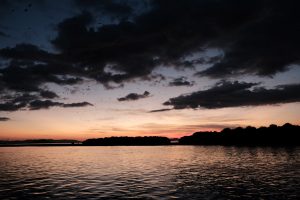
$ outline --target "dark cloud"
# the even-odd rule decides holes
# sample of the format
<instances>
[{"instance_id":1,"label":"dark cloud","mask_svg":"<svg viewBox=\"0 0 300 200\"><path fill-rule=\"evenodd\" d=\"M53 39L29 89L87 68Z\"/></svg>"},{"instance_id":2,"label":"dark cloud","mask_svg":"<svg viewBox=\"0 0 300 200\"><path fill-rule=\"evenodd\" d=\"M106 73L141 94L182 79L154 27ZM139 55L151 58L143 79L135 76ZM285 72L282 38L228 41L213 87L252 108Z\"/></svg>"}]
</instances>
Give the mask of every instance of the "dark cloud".
<instances>
[{"instance_id":1,"label":"dark cloud","mask_svg":"<svg viewBox=\"0 0 300 200\"><path fill-rule=\"evenodd\" d=\"M298 36L300 32L298 20L300 15L296 8L300 6L299 1L262 1L260 12L253 16L252 20L243 24L226 38L221 42L226 42L219 47L223 46L224 54L223 59L216 63L210 68L198 73L198 75L220 78L224 78L224 76L233 76L243 74L253 74L261 76L268 76L288 70L290 65L299 64L300 43L300 39Z\"/></svg>"},{"instance_id":2,"label":"dark cloud","mask_svg":"<svg viewBox=\"0 0 300 200\"><path fill-rule=\"evenodd\" d=\"M51 107L61 107L66 108L77 107L94 106L90 103L86 102L70 103L66 103L49 100L47 99L53 99L58 97L59 96L55 93L47 90L42 90L42 91L34 93L16 93L12 94L0 95L0 101L1 99L0 107L0 111L5 111L9 112L21 110L32 110L47 109Z\"/></svg>"},{"instance_id":3,"label":"dark cloud","mask_svg":"<svg viewBox=\"0 0 300 200\"><path fill-rule=\"evenodd\" d=\"M127 95L124 97L118 98L118 101L132 101L137 100L143 98L149 97L150 93L147 91L146 90L143 94L131 93Z\"/></svg>"},{"instance_id":4,"label":"dark cloud","mask_svg":"<svg viewBox=\"0 0 300 200\"><path fill-rule=\"evenodd\" d=\"M194 84L194 82L192 82L188 81L186 77L179 77L181 78L177 78L173 79L170 83L169 81L169 86L193 86Z\"/></svg>"},{"instance_id":5,"label":"dark cloud","mask_svg":"<svg viewBox=\"0 0 300 200\"><path fill-rule=\"evenodd\" d=\"M51 107L57 106L61 106L64 104L59 102L54 102L50 100L36 100L29 103L29 109L32 110L47 109Z\"/></svg>"},{"instance_id":6,"label":"dark cloud","mask_svg":"<svg viewBox=\"0 0 300 200\"><path fill-rule=\"evenodd\" d=\"M66 19L59 23L57 27L57 36L51 41L60 53L53 54L31 45L18 45L14 48L7 48L0 50L0 56L10 59L37 61L45 62L49 69L49 75L55 75L52 68L58 69L57 65L63 66L61 73L68 75L76 74L80 77L85 77L94 79L108 86L109 81L120 84L133 79L149 79L153 70L160 65L173 66L177 67L193 65L204 61L213 64L210 68L197 74L213 77L220 77L244 74L271 75L288 69L289 65L298 63L300 48L297 44L300 42L298 37L300 30L296 28L299 24L299 13L296 8L299 3L295 1L287 2L280 1L258 0L245 1L233 0L226 1L196 0L177 1L167 0L162 1L156 0L150 0L150 9L135 16L131 21L121 20L113 24L106 24L98 27L93 24L95 16L88 12L84 12L79 15ZM184 57L196 52L203 51L208 48L218 48L224 51L223 57L217 59L183 60ZM104 10L109 10L112 6L106 5L133 5L130 1L83 1L78 0L77 4L87 7L95 7L99 6Z\"/></svg>"},{"instance_id":7,"label":"dark cloud","mask_svg":"<svg viewBox=\"0 0 300 200\"><path fill-rule=\"evenodd\" d=\"M0 70L0 81L1 85L0 90L4 95L0 95L0 111L34 110L45 109L56 106L65 108L72 107L80 107L87 106L92 104L85 102L65 104L66 103L47 100L44 99L52 99L60 97L55 92L48 90L44 90L43 87L45 83L55 83L59 85L73 85L82 81L82 79L77 77L71 77L77 74L77 70L64 64L55 63L49 62L55 57L30 45L20 45L10 49L7 48L0 51L0 55L5 56L11 55L16 60L12 60L8 65ZM33 58L38 61L48 61L48 64L38 63L34 63L31 58Z\"/></svg>"},{"instance_id":8,"label":"dark cloud","mask_svg":"<svg viewBox=\"0 0 300 200\"><path fill-rule=\"evenodd\" d=\"M51 57L49 54L39 50L35 47L30 45L20 45L15 48L0 50L0 55L10 55L14 56L14 60L10 61L4 68L0 68L0 81L1 85L0 90L2 93L8 95L0 95L1 104L0 111L15 111L21 109L25 109L32 101L36 100L51 99L60 97L55 92L48 90L44 90L43 87L45 83L55 83L59 85L75 85L83 80L80 78L71 76L72 74L76 75L76 70L66 65L50 63L51 64L36 63L31 60L22 60L23 56L27 54L26 58L32 56L39 61L44 61ZM29 53L30 50L36 53Z\"/></svg>"},{"instance_id":9,"label":"dark cloud","mask_svg":"<svg viewBox=\"0 0 300 200\"><path fill-rule=\"evenodd\" d=\"M0 56L3 58L13 59L17 61L33 61L50 62L54 61L57 59L57 55L52 54L44 50L42 50L38 47L34 45L30 44L17 44L15 47L11 48L7 47L7 48L0 49Z\"/></svg>"},{"instance_id":10,"label":"dark cloud","mask_svg":"<svg viewBox=\"0 0 300 200\"><path fill-rule=\"evenodd\" d=\"M51 99L59 97L57 94L51 91L45 90L44 90L40 92L41 97L49 99Z\"/></svg>"},{"instance_id":11,"label":"dark cloud","mask_svg":"<svg viewBox=\"0 0 300 200\"><path fill-rule=\"evenodd\" d=\"M83 107L88 106L92 106L94 105L88 102L78 102L80 103L75 103L65 104L62 106L68 108L75 107Z\"/></svg>"},{"instance_id":12,"label":"dark cloud","mask_svg":"<svg viewBox=\"0 0 300 200\"><path fill-rule=\"evenodd\" d=\"M16 111L21 109L25 107L27 105L24 103L18 103L6 102L4 103L0 103L0 111Z\"/></svg>"},{"instance_id":13,"label":"dark cloud","mask_svg":"<svg viewBox=\"0 0 300 200\"><path fill-rule=\"evenodd\" d=\"M35 100L27 103L24 102L20 103L14 103L10 102L2 103L0 105L0 111L5 111L10 112L19 110L23 109L24 110L30 109L28 110L34 110L47 109L51 107L60 107L67 108L80 107L93 106L93 104L86 102L72 103L68 104L60 102L57 102L49 100Z\"/></svg>"},{"instance_id":14,"label":"dark cloud","mask_svg":"<svg viewBox=\"0 0 300 200\"><path fill-rule=\"evenodd\" d=\"M1 98L2 100L9 101L13 103L26 104L31 101L42 98L42 96L37 95L39 94L33 94L25 93L21 95L17 94L13 95L7 95Z\"/></svg>"},{"instance_id":15,"label":"dark cloud","mask_svg":"<svg viewBox=\"0 0 300 200\"><path fill-rule=\"evenodd\" d=\"M4 117L0 117L0 122L7 121L11 120L9 119L11 118Z\"/></svg>"},{"instance_id":16,"label":"dark cloud","mask_svg":"<svg viewBox=\"0 0 300 200\"><path fill-rule=\"evenodd\" d=\"M27 105L29 102L41 98L37 95L30 94L26 93L23 93L25 94L11 94L1 95L0 98L0 111L8 111L8 112L20 110L25 109Z\"/></svg>"},{"instance_id":17,"label":"dark cloud","mask_svg":"<svg viewBox=\"0 0 300 200\"><path fill-rule=\"evenodd\" d=\"M86 102L73 103L67 104L59 102L55 102L50 100L43 100L45 101L40 100L36 100L31 102L30 101L29 108L31 110L48 109L48 108L53 107L62 107L66 108L77 107L94 106L90 103Z\"/></svg>"},{"instance_id":18,"label":"dark cloud","mask_svg":"<svg viewBox=\"0 0 300 200\"><path fill-rule=\"evenodd\" d=\"M146 48L151 41L147 40L143 37L137 40L139 36L134 23L130 22L120 22L119 24L105 25L97 30L86 28L93 21L93 17L90 13L84 12L81 15L65 20L58 25L58 36L52 41L53 45L59 49L66 60L86 67L83 74L104 84L111 82L120 83L137 78L141 78L148 79L152 71L155 67L155 61L152 56L147 54L143 49ZM120 73L105 72L105 69L109 69Z\"/></svg>"},{"instance_id":19,"label":"dark cloud","mask_svg":"<svg viewBox=\"0 0 300 200\"><path fill-rule=\"evenodd\" d=\"M71 77L71 75L75 70L69 67L62 65L37 64L30 62L25 62L13 61L6 67L2 69L0 67L0 82L2 86L10 90L22 92L40 91L42 86L46 83L55 83L59 85L73 85L81 82L83 80L78 77ZM69 75L67 75L63 72L69 72Z\"/></svg>"},{"instance_id":20,"label":"dark cloud","mask_svg":"<svg viewBox=\"0 0 300 200\"><path fill-rule=\"evenodd\" d=\"M89 65L94 78L103 83L111 81L119 83L136 78L149 76L154 68L160 64L178 67L182 65L186 66L187 62L193 64L200 61L183 61L182 57L209 47L219 48L224 51L224 56L220 59L208 61L214 65L210 68L198 74L213 77L231 76L242 74L272 75L288 69L288 66L299 61L298 37L300 30L294 28L299 25L296 1L289 2L263 0L245 1L232 0L228 1L188 0L184 2L167 0L163 1L153 0L149 11L137 16L131 21L122 21L116 24L104 25L95 30L87 28L93 21L93 15L85 13L66 20L59 24L57 38L53 40L53 44L64 53L78 59L75 61ZM104 68L109 64L112 69L123 73L117 74L105 73Z\"/></svg>"},{"instance_id":21,"label":"dark cloud","mask_svg":"<svg viewBox=\"0 0 300 200\"><path fill-rule=\"evenodd\" d=\"M149 111L149 113L162 112L169 111L173 109L156 109L158 110L153 110Z\"/></svg>"},{"instance_id":22,"label":"dark cloud","mask_svg":"<svg viewBox=\"0 0 300 200\"><path fill-rule=\"evenodd\" d=\"M126 82L137 80L153 80L153 71L157 66L182 67L189 67L203 63L213 65L197 75L221 78L245 74L253 74L263 76L271 76L279 72L286 71L291 64L299 64L300 52L300 34L299 23L300 14L297 9L300 3L295 0L288 1L270 0L248 0L244 1L236 0L221 1L215 0L187 0L183 1L165 0L147 0L149 5L147 9L140 7L144 11L132 13L132 9L136 1L103 0L99 1L93 0L89 1L78 0L74 2L85 10L95 9L105 17L109 15L122 16L110 24L97 24L96 12L89 12L85 11L75 16L62 20L56 27L57 34L51 42L57 53L52 53L32 44L18 44L14 47L0 48L0 57L9 63L0 65L0 92L6 90L23 94L30 92L40 93L44 85L48 83L55 83L59 85L72 85L80 83L85 79L92 79L101 83L107 88L121 87ZM217 48L223 51L222 56L207 58L186 60L185 58L197 52L202 52L210 48ZM9 101L1 102L1 106L18 110L20 105L14 108L15 104ZM189 85L187 80L176 80L170 85ZM0 5L6 8L11 5L11 1L1 0ZM187 107L199 107L198 103L193 102ZM210 107L209 102L201 102L201 106ZM44 101L40 97L34 100ZM232 106L225 104L219 107ZM182 106L174 104L176 108ZM212 104L212 108L217 106Z\"/></svg>"},{"instance_id":23,"label":"dark cloud","mask_svg":"<svg viewBox=\"0 0 300 200\"><path fill-rule=\"evenodd\" d=\"M173 98L169 99L164 105L169 106L173 106L174 109L178 109L193 108L193 109L202 108L212 109L221 108L243 106L253 106L275 104L295 102L300 102L300 84L282 85L277 87L273 89L268 89L261 87L252 87L258 85L257 83L235 82L222 81L216 84L216 85L209 89L196 92L187 95L183 95Z\"/></svg>"}]
</instances>

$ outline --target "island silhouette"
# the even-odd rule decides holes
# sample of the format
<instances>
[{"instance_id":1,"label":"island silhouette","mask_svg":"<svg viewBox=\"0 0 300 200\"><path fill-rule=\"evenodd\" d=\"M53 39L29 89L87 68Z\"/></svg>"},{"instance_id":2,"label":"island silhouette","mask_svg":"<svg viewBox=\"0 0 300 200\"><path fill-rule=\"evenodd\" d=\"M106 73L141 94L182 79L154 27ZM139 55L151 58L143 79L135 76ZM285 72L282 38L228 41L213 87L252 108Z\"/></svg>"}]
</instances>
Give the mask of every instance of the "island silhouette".
<instances>
[{"instance_id":1,"label":"island silhouette","mask_svg":"<svg viewBox=\"0 0 300 200\"><path fill-rule=\"evenodd\" d=\"M88 139L82 142L83 145L87 145L104 146L121 146L123 145L128 146L133 145L137 146L142 145L140 146L155 145L167 145L171 144L170 139L166 137L150 136L146 136L144 137L111 137L92 139Z\"/></svg>"},{"instance_id":2,"label":"island silhouette","mask_svg":"<svg viewBox=\"0 0 300 200\"><path fill-rule=\"evenodd\" d=\"M300 126L287 123L282 126L278 126L273 124L268 127L263 127L257 128L250 126L245 128L239 127L232 129L226 128L219 132L197 132L189 136L184 136L179 139L179 144L188 145L224 145L247 146L290 146L299 145L300 143L299 137L300 133Z\"/></svg>"},{"instance_id":3,"label":"island silhouette","mask_svg":"<svg viewBox=\"0 0 300 200\"><path fill-rule=\"evenodd\" d=\"M178 139L177 145L224 145L247 146L292 146L300 144L299 136L300 132L300 126L287 123L282 126L278 126L273 124L268 127L263 127L257 128L250 126L245 128L239 127L232 129L226 128L219 132L198 132L194 133L190 136L185 136ZM81 144L86 145L102 146L125 145L174 145L169 138L165 137L151 137L105 137L107 138L90 139L86 140Z\"/></svg>"}]
</instances>

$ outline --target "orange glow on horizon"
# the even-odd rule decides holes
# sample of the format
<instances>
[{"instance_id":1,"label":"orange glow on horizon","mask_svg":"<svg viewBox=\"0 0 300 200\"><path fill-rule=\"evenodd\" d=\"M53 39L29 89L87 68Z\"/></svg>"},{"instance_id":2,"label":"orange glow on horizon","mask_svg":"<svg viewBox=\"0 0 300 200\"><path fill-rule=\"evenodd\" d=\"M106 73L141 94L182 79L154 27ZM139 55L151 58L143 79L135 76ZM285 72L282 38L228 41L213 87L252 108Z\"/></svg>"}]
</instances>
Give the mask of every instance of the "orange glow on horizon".
<instances>
[{"instance_id":1,"label":"orange glow on horizon","mask_svg":"<svg viewBox=\"0 0 300 200\"><path fill-rule=\"evenodd\" d=\"M176 110L168 112L158 113L147 113L143 110L134 109L132 110L116 110L93 112L83 110L79 113L78 110L69 110L55 109L39 111L32 111L12 113L11 116L12 120L4 122L0 122L0 140L48 139L69 139L84 140L90 138L98 138L116 136L165 136L171 138L177 138L200 131L219 131L226 127L231 128L241 126L241 127L252 126L256 127L265 126L272 124L282 125L287 122L296 125L300 124L299 118L300 108L299 103L291 103L278 106L267 106L219 109L213 110Z\"/></svg>"}]
</instances>

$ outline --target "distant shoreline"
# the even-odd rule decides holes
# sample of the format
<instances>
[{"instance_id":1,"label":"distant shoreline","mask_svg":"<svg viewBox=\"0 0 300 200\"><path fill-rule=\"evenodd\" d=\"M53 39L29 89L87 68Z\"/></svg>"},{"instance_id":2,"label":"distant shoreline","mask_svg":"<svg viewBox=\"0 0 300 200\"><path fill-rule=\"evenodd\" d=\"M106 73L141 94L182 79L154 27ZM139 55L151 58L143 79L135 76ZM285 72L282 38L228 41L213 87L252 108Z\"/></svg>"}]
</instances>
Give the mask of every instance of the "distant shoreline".
<instances>
[{"instance_id":1,"label":"distant shoreline","mask_svg":"<svg viewBox=\"0 0 300 200\"><path fill-rule=\"evenodd\" d=\"M219 146L264 147L291 147L300 146L300 140L298 139L300 135L300 126L287 123L282 126L272 125L268 127L263 127L257 128L249 126L245 128L238 127L234 129L226 128L219 132L196 132L189 136L184 136L178 139L172 139L160 136L118 137L111 137L88 139L82 142L75 140L64 140L42 139L35 140L13 141L0 141L0 147L8 147L47 146L49 147L54 146L162 146L185 145Z\"/></svg>"},{"instance_id":2,"label":"distant shoreline","mask_svg":"<svg viewBox=\"0 0 300 200\"><path fill-rule=\"evenodd\" d=\"M230 144L232 145L216 144L179 144L151 145L93 145L73 144L13 144L15 145L9 144L3 144L5 145L0 145L0 149L2 147L117 147L128 146L126 147L134 146L138 147L157 146L213 146L232 147L243 147L256 148L262 147L262 148L266 147L275 148L291 148L298 147L300 146L299 144L291 145L283 145L285 144L279 145L238 145Z\"/></svg>"},{"instance_id":3,"label":"distant shoreline","mask_svg":"<svg viewBox=\"0 0 300 200\"><path fill-rule=\"evenodd\" d=\"M83 146L80 144L70 144L72 143L67 144L51 143L37 144L33 143L29 144L25 144L19 143L21 144L0 144L0 147L16 147L37 146L37 147L40 146Z\"/></svg>"}]
</instances>

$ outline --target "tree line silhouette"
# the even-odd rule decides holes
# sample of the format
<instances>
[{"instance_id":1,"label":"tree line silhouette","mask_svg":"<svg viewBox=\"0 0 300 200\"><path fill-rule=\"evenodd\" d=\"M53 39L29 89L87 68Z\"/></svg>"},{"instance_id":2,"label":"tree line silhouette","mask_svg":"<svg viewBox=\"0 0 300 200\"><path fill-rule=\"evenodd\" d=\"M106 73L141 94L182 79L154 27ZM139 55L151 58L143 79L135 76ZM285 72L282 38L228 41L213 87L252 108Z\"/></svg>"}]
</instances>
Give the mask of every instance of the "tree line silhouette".
<instances>
[{"instance_id":1,"label":"tree line silhouette","mask_svg":"<svg viewBox=\"0 0 300 200\"><path fill-rule=\"evenodd\" d=\"M14 141L0 141L0 146L11 145L43 145L52 144L52 146L63 144L68 145L100 146L142 146L165 145L177 144L178 145L221 145L244 146L295 146L300 145L299 134L300 136L300 126L287 123L282 126L278 126L273 124L268 127L263 127L257 128L250 126L245 128L239 127L231 129L230 128L226 128L219 132L196 132L189 136L185 136L178 139L178 143L175 143L166 137L155 136L135 137L111 137L91 139L87 139L80 144L80 142L76 140L63 140L41 139L32 140Z\"/></svg>"},{"instance_id":2,"label":"tree line silhouette","mask_svg":"<svg viewBox=\"0 0 300 200\"><path fill-rule=\"evenodd\" d=\"M189 136L180 137L177 144L182 145L223 145L246 146L291 146L300 145L299 135L300 133L300 126L287 123L282 126L272 125L268 127L263 127L257 128L249 126L245 128L239 127L232 129L226 128L219 132L197 132ZM152 137L147 136L145 137L110 137L94 139L88 139L82 143L83 145L100 146L111 146L124 145L128 146L133 145L171 145L171 140L166 137L150 136Z\"/></svg>"},{"instance_id":3,"label":"tree line silhouette","mask_svg":"<svg viewBox=\"0 0 300 200\"><path fill-rule=\"evenodd\" d=\"M166 137L151 136L147 136L143 137L111 137L92 139L88 139L82 142L83 145L96 146L119 146L123 145L126 146L135 145L139 146L139 145L143 146L152 145L169 145L170 143L170 139Z\"/></svg>"},{"instance_id":4,"label":"tree line silhouette","mask_svg":"<svg viewBox=\"0 0 300 200\"><path fill-rule=\"evenodd\" d=\"M257 128L249 126L245 128L239 127L233 129L227 128L224 129L220 132L197 132L190 136L184 136L179 139L179 144L188 145L230 145L241 146L245 145L250 146L279 146L300 145L299 134L300 136L300 126L290 124L286 122L283 126L271 125L268 127L263 127Z\"/></svg>"}]
</instances>

